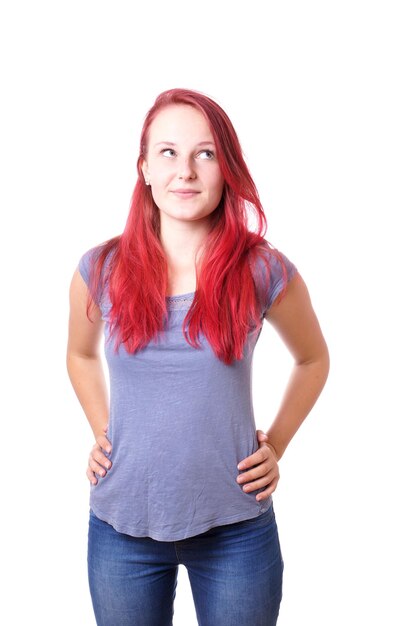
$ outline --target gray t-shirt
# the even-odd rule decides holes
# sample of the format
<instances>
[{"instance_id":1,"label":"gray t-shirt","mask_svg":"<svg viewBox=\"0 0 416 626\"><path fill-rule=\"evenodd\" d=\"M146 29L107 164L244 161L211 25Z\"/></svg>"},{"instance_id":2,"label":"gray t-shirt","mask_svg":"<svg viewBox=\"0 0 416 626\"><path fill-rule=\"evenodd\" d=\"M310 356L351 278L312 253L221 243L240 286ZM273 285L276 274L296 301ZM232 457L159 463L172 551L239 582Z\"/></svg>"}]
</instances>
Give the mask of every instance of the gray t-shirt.
<instances>
[{"instance_id":1,"label":"gray t-shirt","mask_svg":"<svg viewBox=\"0 0 416 626\"><path fill-rule=\"evenodd\" d=\"M121 344L118 355L114 351L114 338L109 342L109 315L111 304L105 288L99 303L104 322L105 349L110 385L110 405L108 437L112 444L112 467L104 478L97 475L98 483L90 490L90 506L96 516L113 526L117 531L138 537L147 536L160 541L177 541L202 533L213 527L253 518L268 510L272 503L272 496L259 502L254 498L262 489L247 494L235 480L240 472L236 465L258 449L252 401L251 372L253 351L261 331L249 333L242 360L226 365L216 357L204 335L200 334L201 349L195 349L187 343L182 331L182 323L194 297L194 293L167 297L168 323L165 335L132 356ZM282 269L271 254L271 282L262 307L262 317L282 289ZM91 248L80 258L79 269L85 283L89 285L89 259L96 248ZM282 254L289 281L296 272L295 266ZM263 276L264 265L260 263L256 281Z\"/></svg>"}]
</instances>

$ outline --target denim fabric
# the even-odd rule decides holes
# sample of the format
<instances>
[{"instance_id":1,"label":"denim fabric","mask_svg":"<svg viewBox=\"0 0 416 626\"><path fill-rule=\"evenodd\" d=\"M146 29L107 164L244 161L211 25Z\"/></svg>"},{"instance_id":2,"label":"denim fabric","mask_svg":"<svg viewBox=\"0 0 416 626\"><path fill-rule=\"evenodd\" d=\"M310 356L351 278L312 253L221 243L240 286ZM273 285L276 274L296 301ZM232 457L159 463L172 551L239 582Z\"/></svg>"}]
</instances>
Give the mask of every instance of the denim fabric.
<instances>
[{"instance_id":1,"label":"denim fabric","mask_svg":"<svg viewBox=\"0 0 416 626\"><path fill-rule=\"evenodd\" d=\"M183 540L168 542L158 541L149 537L137 537L117 532L112 526L96 517L90 509L88 541L88 570L90 589L97 626L172 626L179 563L187 568L199 626L276 626L282 594L283 563L273 505L264 513L248 520L214 527L203 533Z\"/></svg>"}]
</instances>

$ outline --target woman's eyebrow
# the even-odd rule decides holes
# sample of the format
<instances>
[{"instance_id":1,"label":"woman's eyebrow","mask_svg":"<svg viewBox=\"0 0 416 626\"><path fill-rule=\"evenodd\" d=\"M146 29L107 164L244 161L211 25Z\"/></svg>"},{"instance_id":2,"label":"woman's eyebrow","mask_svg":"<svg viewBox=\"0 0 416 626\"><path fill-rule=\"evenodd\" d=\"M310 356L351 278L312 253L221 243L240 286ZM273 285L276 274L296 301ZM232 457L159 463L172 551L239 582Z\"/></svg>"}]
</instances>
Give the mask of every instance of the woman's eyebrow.
<instances>
[{"instance_id":1,"label":"woman's eyebrow","mask_svg":"<svg viewBox=\"0 0 416 626\"><path fill-rule=\"evenodd\" d=\"M214 146L215 144L211 141L202 141L195 145L198 147L209 145ZM162 144L165 145L171 146L175 146L177 145L173 142L166 141L162 141L155 144L153 145L157 146Z\"/></svg>"}]
</instances>

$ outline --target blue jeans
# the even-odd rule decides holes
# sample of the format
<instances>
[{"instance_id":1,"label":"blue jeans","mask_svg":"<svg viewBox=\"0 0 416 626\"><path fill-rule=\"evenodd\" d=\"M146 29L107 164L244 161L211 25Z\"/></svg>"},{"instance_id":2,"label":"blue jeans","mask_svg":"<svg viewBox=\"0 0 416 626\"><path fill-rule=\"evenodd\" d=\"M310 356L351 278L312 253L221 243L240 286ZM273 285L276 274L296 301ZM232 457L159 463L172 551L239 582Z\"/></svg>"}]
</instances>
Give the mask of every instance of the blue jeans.
<instances>
[{"instance_id":1,"label":"blue jeans","mask_svg":"<svg viewBox=\"0 0 416 626\"><path fill-rule=\"evenodd\" d=\"M171 626L179 563L187 569L199 626L276 626L282 594L283 565L273 504L266 512L255 518L235 523L215 527L201 534L179 541L165 542L146 537L135 537L117 532L112 526L99 519L90 511L88 542L88 576L93 606L98 626Z\"/></svg>"}]
</instances>

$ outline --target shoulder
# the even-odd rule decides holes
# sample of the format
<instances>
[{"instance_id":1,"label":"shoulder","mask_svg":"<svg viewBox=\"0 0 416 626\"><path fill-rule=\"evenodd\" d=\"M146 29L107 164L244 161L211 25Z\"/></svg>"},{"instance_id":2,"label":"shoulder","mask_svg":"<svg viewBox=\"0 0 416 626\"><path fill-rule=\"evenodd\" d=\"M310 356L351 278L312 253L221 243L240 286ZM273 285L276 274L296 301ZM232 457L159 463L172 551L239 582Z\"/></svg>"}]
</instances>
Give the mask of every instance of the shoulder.
<instances>
[{"instance_id":1,"label":"shoulder","mask_svg":"<svg viewBox=\"0 0 416 626\"><path fill-rule=\"evenodd\" d=\"M287 285L297 272L297 268L293 262L279 249L275 247L267 241L253 249L251 264L254 281L260 297L263 316L278 296L282 297L284 291Z\"/></svg>"},{"instance_id":2,"label":"shoulder","mask_svg":"<svg viewBox=\"0 0 416 626\"><path fill-rule=\"evenodd\" d=\"M88 286L93 271L98 264L101 274L109 268L110 262L114 255L115 251L115 247L114 243L110 249L109 246L109 242L105 242L96 245L86 250L81 256L78 262L78 268L82 277Z\"/></svg>"},{"instance_id":3,"label":"shoulder","mask_svg":"<svg viewBox=\"0 0 416 626\"><path fill-rule=\"evenodd\" d=\"M78 268L85 281L88 278L91 268L97 257L98 256L99 246L95 246L86 250L82 255L79 260L78 264Z\"/></svg>"},{"instance_id":4,"label":"shoulder","mask_svg":"<svg viewBox=\"0 0 416 626\"><path fill-rule=\"evenodd\" d=\"M295 264L290 260L288 256L269 242L265 240L264 242L254 247L252 253L252 258L254 258L257 264L263 267L280 267L284 266L289 271Z\"/></svg>"}]
</instances>

